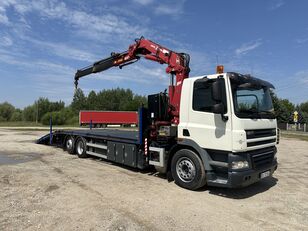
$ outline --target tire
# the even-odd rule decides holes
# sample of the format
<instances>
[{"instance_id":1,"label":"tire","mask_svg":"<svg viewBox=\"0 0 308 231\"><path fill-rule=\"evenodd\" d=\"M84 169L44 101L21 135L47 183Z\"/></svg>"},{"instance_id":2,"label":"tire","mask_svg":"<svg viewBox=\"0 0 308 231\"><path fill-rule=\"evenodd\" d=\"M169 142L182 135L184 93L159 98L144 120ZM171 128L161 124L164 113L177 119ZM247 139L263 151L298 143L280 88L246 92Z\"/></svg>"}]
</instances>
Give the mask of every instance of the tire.
<instances>
[{"instance_id":1,"label":"tire","mask_svg":"<svg viewBox=\"0 0 308 231\"><path fill-rule=\"evenodd\" d=\"M206 184L205 170L202 162L199 156L194 152L187 149L183 149L176 152L172 159L171 166L171 170L172 176L176 184L184 188L191 190L196 190L200 188Z\"/></svg>"},{"instance_id":2,"label":"tire","mask_svg":"<svg viewBox=\"0 0 308 231\"><path fill-rule=\"evenodd\" d=\"M85 158L87 157L86 150L86 141L83 137L79 137L76 142L76 153L79 158Z\"/></svg>"},{"instance_id":3,"label":"tire","mask_svg":"<svg viewBox=\"0 0 308 231\"><path fill-rule=\"evenodd\" d=\"M64 146L64 150L65 150L70 154L75 154L75 140L73 136L67 136L65 140Z\"/></svg>"}]
</instances>

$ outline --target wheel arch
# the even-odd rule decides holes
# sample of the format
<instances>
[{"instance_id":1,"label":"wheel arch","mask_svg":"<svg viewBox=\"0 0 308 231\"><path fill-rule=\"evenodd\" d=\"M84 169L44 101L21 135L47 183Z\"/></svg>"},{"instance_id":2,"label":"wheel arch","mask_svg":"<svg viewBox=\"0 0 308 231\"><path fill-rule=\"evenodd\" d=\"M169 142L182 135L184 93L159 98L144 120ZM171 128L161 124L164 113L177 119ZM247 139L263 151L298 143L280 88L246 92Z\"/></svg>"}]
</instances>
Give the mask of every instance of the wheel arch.
<instances>
[{"instance_id":1,"label":"wheel arch","mask_svg":"<svg viewBox=\"0 0 308 231\"><path fill-rule=\"evenodd\" d=\"M204 167L205 171L209 171L212 170L212 169L209 163L211 158L210 157L206 150L202 148L196 143L194 141L187 139L183 139L185 140L179 141L169 150L168 162L167 167L167 172L170 171L171 167L171 162L173 157L176 152L182 149L186 149L190 150L194 152L200 157Z\"/></svg>"}]
</instances>

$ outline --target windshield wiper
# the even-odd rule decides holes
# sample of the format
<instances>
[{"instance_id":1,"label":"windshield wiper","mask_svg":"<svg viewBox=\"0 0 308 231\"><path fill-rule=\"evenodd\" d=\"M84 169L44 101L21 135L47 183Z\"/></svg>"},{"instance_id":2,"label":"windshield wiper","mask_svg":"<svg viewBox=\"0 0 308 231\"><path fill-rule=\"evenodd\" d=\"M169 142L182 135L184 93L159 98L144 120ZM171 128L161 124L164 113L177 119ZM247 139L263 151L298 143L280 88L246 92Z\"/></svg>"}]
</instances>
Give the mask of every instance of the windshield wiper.
<instances>
[{"instance_id":1,"label":"windshield wiper","mask_svg":"<svg viewBox=\"0 0 308 231\"><path fill-rule=\"evenodd\" d=\"M260 114L259 114L257 109L249 108L251 109L243 109L239 110L239 113L243 113L250 117L251 115L252 117L250 118L260 118Z\"/></svg>"},{"instance_id":2,"label":"windshield wiper","mask_svg":"<svg viewBox=\"0 0 308 231\"><path fill-rule=\"evenodd\" d=\"M260 110L259 113L262 114L260 113L270 115L274 118L275 118L275 116L274 112L267 110Z\"/></svg>"},{"instance_id":3,"label":"windshield wiper","mask_svg":"<svg viewBox=\"0 0 308 231\"><path fill-rule=\"evenodd\" d=\"M242 109L238 111L241 113L258 113L258 110L251 108L249 109Z\"/></svg>"}]
</instances>

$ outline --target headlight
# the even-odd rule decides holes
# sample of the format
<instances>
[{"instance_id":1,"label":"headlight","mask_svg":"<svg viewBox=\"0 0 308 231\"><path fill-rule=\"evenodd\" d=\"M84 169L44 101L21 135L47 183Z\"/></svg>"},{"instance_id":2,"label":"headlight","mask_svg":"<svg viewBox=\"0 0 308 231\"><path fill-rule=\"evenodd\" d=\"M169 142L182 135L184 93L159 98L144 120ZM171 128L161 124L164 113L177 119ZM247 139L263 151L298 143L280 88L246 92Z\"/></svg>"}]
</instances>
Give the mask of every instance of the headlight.
<instances>
[{"instance_id":1,"label":"headlight","mask_svg":"<svg viewBox=\"0 0 308 231\"><path fill-rule=\"evenodd\" d=\"M232 163L232 167L230 168L235 169L240 169L249 168L249 165L248 161L233 161Z\"/></svg>"}]
</instances>

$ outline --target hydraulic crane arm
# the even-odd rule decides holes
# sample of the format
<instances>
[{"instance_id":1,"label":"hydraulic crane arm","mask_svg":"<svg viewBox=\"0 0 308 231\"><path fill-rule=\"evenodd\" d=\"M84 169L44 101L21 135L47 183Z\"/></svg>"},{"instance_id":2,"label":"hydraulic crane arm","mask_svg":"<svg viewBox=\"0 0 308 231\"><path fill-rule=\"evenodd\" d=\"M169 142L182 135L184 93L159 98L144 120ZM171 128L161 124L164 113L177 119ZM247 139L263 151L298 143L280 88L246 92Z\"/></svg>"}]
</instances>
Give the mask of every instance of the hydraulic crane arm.
<instances>
[{"instance_id":1,"label":"hydraulic crane arm","mask_svg":"<svg viewBox=\"0 0 308 231\"><path fill-rule=\"evenodd\" d=\"M172 118L172 123L179 123L179 111L180 103L181 91L183 80L189 76L189 61L190 59L188 54L182 53L177 53L170 50L142 37L140 39L136 39L134 44L130 45L128 50L122 53L112 53L110 57L100 60L89 66L85 68L78 70L75 75L75 86L77 87L79 79L89 74L94 73L101 72L115 66L122 68L123 66L131 64L139 60L140 57L150 60L155 61L161 64L167 64L166 73L171 74L171 82L169 88L170 107L169 112ZM176 80L174 84L173 78L174 74L176 76Z\"/></svg>"},{"instance_id":2,"label":"hydraulic crane arm","mask_svg":"<svg viewBox=\"0 0 308 231\"><path fill-rule=\"evenodd\" d=\"M124 52L122 53L112 53L111 56L105 59L100 60L89 66L82 69L77 70L76 74L75 75L75 82L76 88L78 85L78 80L83 77L93 73L96 73L104 71L112 67L116 66L120 66L121 69L122 65L117 65L117 60L121 59L121 57L125 57L128 53L129 52ZM137 56L136 61L140 58L138 57Z\"/></svg>"}]
</instances>

